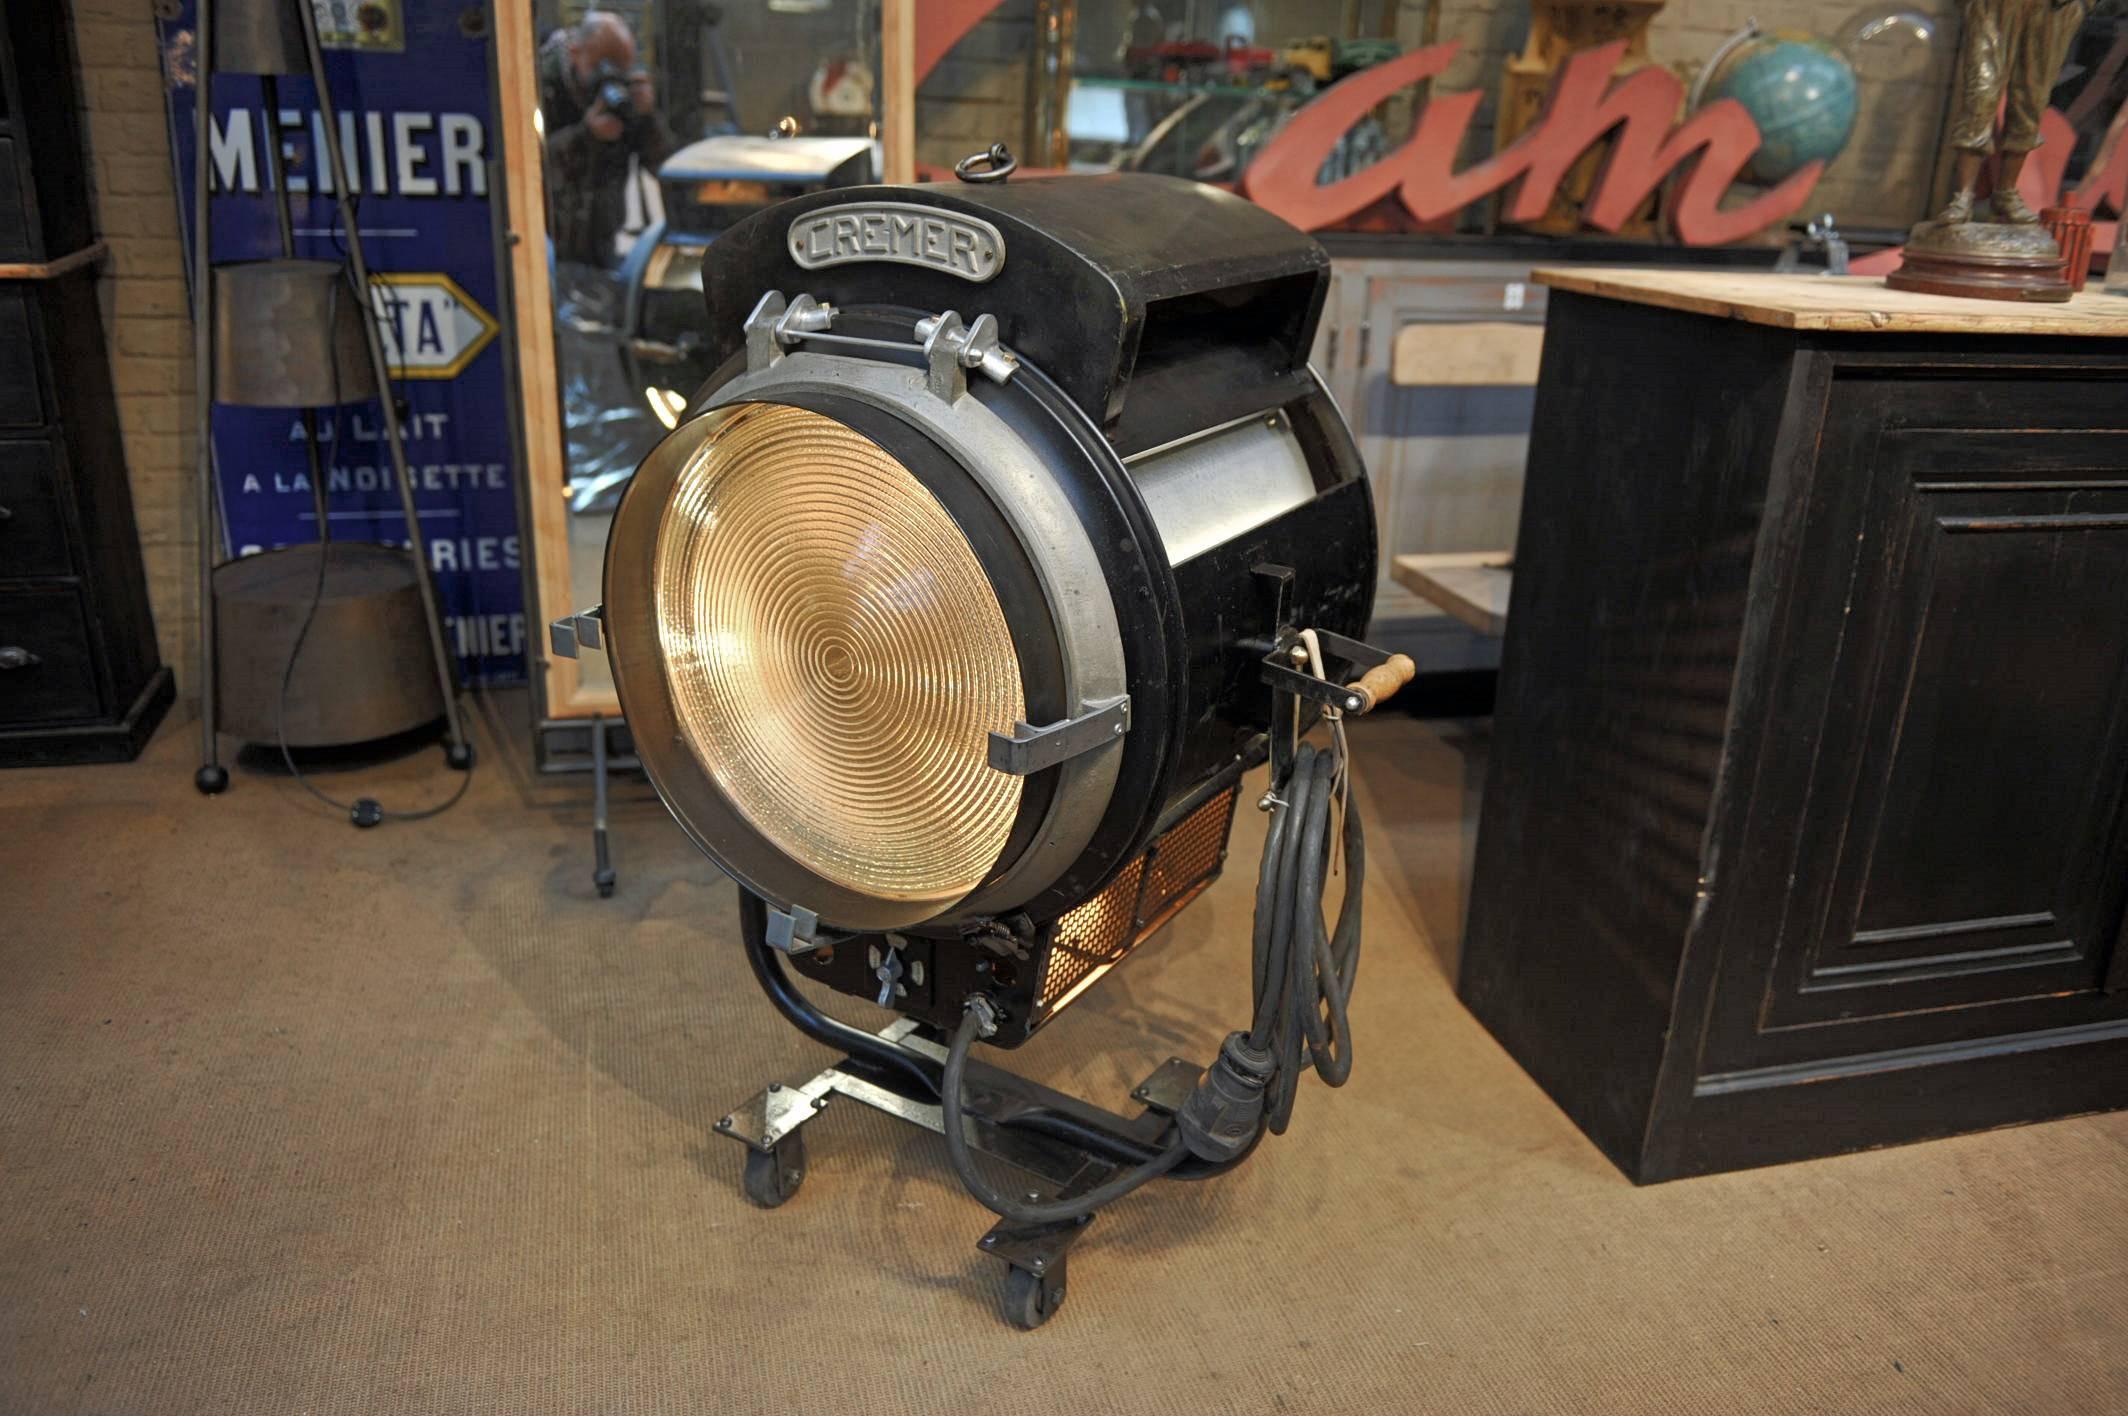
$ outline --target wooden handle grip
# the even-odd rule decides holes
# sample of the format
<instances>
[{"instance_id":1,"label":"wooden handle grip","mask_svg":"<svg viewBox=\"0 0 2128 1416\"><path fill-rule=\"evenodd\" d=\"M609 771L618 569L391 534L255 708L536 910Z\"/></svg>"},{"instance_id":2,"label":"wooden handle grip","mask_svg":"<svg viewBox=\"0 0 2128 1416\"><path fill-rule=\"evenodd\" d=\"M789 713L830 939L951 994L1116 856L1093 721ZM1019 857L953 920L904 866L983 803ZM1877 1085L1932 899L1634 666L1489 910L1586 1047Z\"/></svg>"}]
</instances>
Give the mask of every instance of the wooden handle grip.
<instances>
[{"instance_id":1,"label":"wooden handle grip","mask_svg":"<svg viewBox=\"0 0 2128 1416\"><path fill-rule=\"evenodd\" d=\"M1360 712L1364 714L1392 696L1415 677L1416 669L1414 661L1407 655L1393 654L1384 662L1367 671L1363 676L1347 686L1363 700Z\"/></svg>"}]
</instances>

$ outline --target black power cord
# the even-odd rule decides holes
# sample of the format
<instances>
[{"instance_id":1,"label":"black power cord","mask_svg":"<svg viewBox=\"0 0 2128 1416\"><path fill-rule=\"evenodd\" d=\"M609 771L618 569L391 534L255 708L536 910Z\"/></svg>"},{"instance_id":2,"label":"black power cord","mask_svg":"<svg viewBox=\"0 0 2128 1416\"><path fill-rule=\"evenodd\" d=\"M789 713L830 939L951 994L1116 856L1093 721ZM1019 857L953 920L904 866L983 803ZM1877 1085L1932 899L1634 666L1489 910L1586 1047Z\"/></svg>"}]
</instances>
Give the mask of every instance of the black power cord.
<instances>
[{"instance_id":1,"label":"black power cord","mask_svg":"<svg viewBox=\"0 0 2128 1416\"><path fill-rule=\"evenodd\" d=\"M1338 793L1336 756L1302 744L1281 796L1276 794L1259 877L1254 920L1252 1027L1230 1035L1178 1115L1159 1155L1078 1196L1047 1202L1018 1201L996 1190L979 1171L964 1132L964 1072L975 1040L996 1028L996 1007L984 994L972 997L949 1046L941 1090L944 1135L953 1168L969 1193L991 1211L1015 1223L1048 1224L1080 1218L1194 1158L1217 1164L1239 1160L1266 1131L1282 1134L1290 1120L1301 1070L1309 1064L1328 1086L1343 1086L1353 1066L1347 1007L1357 971L1365 864L1364 829L1348 795ZM1323 909L1335 814L1340 812L1346 881L1335 931L1326 927Z\"/></svg>"},{"instance_id":2,"label":"black power cord","mask_svg":"<svg viewBox=\"0 0 2128 1416\"><path fill-rule=\"evenodd\" d=\"M288 742L286 720L289 690L298 659L321 605L326 584L331 541L324 458L319 456L315 420L305 428L311 444L314 505L318 521L317 571L311 597L281 672L276 712L276 731L280 754L293 780L310 796L346 814L355 827L368 829L388 820L411 822L438 816L458 803L470 788L472 763L466 763L457 788L442 803L409 811L386 810L376 798L360 797L351 803L341 801L314 785L299 767ZM353 288L352 269L345 261L328 297L326 328L334 331L343 284ZM339 445L338 424L341 386L338 343L335 338L329 362L329 376L333 395L334 447ZM379 394L386 418L397 417L389 402L394 396L387 374ZM418 523L409 527L412 555L424 555ZM360 302L364 293L352 290L352 297ZM373 312L364 308L362 318L374 318Z\"/></svg>"},{"instance_id":3,"label":"black power cord","mask_svg":"<svg viewBox=\"0 0 2128 1416\"><path fill-rule=\"evenodd\" d=\"M1177 1130L1156 1158L1122 1172L1090 1191L1065 1199L1047 1202L1016 1200L993 1188L977 1167L964 1131L963 1076L974 1041L987 1028L994 1029L995 1014L987 997L978 994L970 1003L954 1035L946 1059L941 1090L943 1130L952 1166L969 1194L993 1212L1018 1224L1048 1224L1073 1220L1122 1197L1176 1167L1191 1153L1185 1137Z\"/></svg>"},{"instance_id":4,"label":"black power cord","mask_svg":"<svg viewBox=\"0 0 2128 1416\"><path fill-rule=\"evenodd\" d=\"M1258 1057L1269 1054L1270 1067L1267 1127L1281 1135L1289 1123L1302 1065L1309 1062L1327 1086L1343 1086L1353 1065L1347 1008L1359 958L1366 845L1359 815L1345 798L1342 826L1346 882L1335 933L1325 930L1321 904L1325 889L1337 765L1333 755L1306 744L1298 752L1287 805L1274 814L1258 884L1253 955L1256 1010L1250 1033L1231 1035L1222 1049L1221 1066L1239 1050L1252 1071ZM1247 1130L1220 1144L1231 1147L1246 1139Z\"/></svg>"}]
</instances>

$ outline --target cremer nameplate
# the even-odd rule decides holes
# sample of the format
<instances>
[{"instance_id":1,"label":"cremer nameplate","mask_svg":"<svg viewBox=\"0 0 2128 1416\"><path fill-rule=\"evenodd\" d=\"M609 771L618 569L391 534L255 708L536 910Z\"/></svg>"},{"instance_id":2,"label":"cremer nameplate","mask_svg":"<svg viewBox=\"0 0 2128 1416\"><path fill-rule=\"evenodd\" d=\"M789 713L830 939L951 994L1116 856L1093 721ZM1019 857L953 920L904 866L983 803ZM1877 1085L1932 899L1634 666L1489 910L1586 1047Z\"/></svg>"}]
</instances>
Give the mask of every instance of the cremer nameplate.
<instances>
[{"instance_id":1,"label":"cremer nameplate","mask_svg":"<svg viewBox=\"0 0 2128 1416\"><path fill-rule=\"evenodd\" d=\"M1005 241L996 227L981 219L925 206L902 203L864 203L827 209L795 219L788 228L789 253L800 267L814 269L859 261L885 261L931 268L973 282L985 282L999 274L1005 259Z\"/></svg>"}]
</instances>

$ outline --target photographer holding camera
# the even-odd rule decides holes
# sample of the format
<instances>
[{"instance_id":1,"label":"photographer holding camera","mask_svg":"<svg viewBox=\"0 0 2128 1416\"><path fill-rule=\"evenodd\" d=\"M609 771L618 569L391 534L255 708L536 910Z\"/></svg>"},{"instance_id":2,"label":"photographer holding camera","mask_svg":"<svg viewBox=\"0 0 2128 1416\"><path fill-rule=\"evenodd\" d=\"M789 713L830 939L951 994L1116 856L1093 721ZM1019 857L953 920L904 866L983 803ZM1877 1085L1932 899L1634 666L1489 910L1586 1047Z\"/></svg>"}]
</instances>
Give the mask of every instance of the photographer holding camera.
<instances>
[{"instance_id":1,"label":"photographer holding camera","mask_svg":"<svg viewBox=\"0 0 2128 1416\"><path fill-rule=\"evenodd\" d=\"M631 157L651 176L676 145L674 136L655 106L655 93L649 74L636 64L636 40L625 22L612 13L592 10L572 29L560 31L543 47L540 63L541 112L548 160L549 227L557 260L610 269L616 260L615 237L623 224Z\"/></svg>"}]
</instances>

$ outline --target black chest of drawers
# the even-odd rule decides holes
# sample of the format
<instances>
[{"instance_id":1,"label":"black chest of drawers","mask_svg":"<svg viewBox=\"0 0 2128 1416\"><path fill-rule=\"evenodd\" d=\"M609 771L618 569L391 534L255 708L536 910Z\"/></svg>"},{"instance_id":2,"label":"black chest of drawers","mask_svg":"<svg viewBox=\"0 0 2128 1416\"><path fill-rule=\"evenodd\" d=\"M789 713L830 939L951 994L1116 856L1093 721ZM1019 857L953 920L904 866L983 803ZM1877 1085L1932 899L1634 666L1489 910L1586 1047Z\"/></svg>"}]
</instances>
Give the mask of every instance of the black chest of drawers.
<instances>
[{"instance_id":1,"label":"black chest of drawers","mask_svg":"<svg viewBox=\"0 0 2128 1416\"><path fill-rule=\"evenodd\" d=\"M94 262L85 262L54 276L0 280L0 766L124 760L136 755L174 695L171 674L159 661L94 289Z\"/></svg>"},{"instance_id":2,"label":"black chest of drawers","mask_svg":"<svg viewBox=\"0 0 2128 1416\"><path fill-rule=\"evenodd\" d=\"M101 250L91 239L69 26L63 7L6 4L0 22L0 766L122 760L135 756L174 695L171 675L159 660L95 287Z\"/></svg>"}]
</instances>

